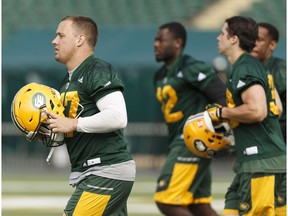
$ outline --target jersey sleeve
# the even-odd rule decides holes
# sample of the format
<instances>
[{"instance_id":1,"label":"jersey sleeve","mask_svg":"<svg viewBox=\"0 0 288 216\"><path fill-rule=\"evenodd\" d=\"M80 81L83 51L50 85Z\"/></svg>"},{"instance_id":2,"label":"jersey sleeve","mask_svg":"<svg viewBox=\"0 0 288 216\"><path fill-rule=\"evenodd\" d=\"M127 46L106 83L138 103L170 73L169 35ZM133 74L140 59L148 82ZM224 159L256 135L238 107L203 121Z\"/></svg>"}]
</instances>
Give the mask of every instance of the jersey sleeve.
<instances>
[{"instance_id":1,"label":"jersey sleeve","mask_svg":"<svg viewBox=\"0 0 288 216\"><path fill-rule=\"evenodd\" d=\"M122 81L119 79L117 74L114 68L110 65L95 65L93 69L88 72L87 76L85 76L85 84L84 89L85 87L85 92L92 97L95 101L96 102L101 98L110 93L117 91L123 91L124 87Z\"/></svg>"},{"instance_id":2,"label":"jersey sleeve","mask_svg":"<svg viewBox=\"0 0 288 216\"><path fill-rule=\"evenodd\" d=\"M263 85L261 86L265 87L265 80L264 80L268 74L262 74L265 70L262 68L260 68L256 65L253 66L255 67L251 67L251 63L250 65L241 64L243 65L237 67L237 68L233 73L234 76L232 84L232 87L236 93L237 91L239 95L244 91L253 85L258 84Z\"/></svg>"},{"instance_id":3,"label":"jersey sleeve","mask_svg":"<svg viewBox=\"0 0 288 216\"><path fill-rule=\"evenodd\" d=\"M211 66L201 61L194 60L194 62L190 63L189 66L184 68L183 73L184 79L194 88L195 88L199 90L208 98L210 103L217 103L222 105L226 105L226 97L225 99L226 89L225 84L221 81L216 72Z\"/></svg>"},{"instance_id":4,"label":"jersey sleeve","mask_svg":"<svg viewBox=\"0 0 288 216\"><path fill-rule=\"evenodd\" d=\"M191 85L198 89L202 91L206 90L205 89L208 85L211 80L215 77L216 73L212 67L205 63L200 61L194 61L193 63L189 63L189 66L184 67L183 72L184 79Z\"/></svg>"}]
</instances>

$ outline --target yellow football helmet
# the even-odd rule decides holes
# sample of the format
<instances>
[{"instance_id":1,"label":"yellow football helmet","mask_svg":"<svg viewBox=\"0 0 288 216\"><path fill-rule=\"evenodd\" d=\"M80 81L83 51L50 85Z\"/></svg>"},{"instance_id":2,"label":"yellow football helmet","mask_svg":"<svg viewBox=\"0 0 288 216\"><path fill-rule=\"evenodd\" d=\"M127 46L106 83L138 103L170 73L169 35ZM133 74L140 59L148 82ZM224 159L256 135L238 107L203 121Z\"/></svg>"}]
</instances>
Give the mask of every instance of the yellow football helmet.
<instances>
[{"instance_id":1,"label":"yellow football helmet","mask_svg":"<svg viewBox=\"0 0 288 216\"><path fill-rule=\"evenodd\" d=\"M64 116L64 108L60 101L60 95L58 91L54 89L44 85L38 84L33 82L22 87L16 94L12 103L11 108L11 115L13 122L18 129L24 134L29 141L35 140L42 141L45 146L50 147L55 147L64 144L64 133L53 133L49 128L46 121L49 117L44 110L49 110L58 115Z\"/></svg>"},{"instance_id":2,"label":"yellow football helmet","mask_svg":"<svg viewBox=\"0 0 288 216\"><path fill-rule=\"evenodd\" d=\"M212 121L209 116L209 114L205 111L189 117L186 121L183 129L184 141L188 149L190 150L199 157L208 158L216 157L222 153L223 151L228 153L230 150L231 152L234 150L235 142L233 132L228 123L221 123L213 127Z\"/></svg>"}]
</instances>

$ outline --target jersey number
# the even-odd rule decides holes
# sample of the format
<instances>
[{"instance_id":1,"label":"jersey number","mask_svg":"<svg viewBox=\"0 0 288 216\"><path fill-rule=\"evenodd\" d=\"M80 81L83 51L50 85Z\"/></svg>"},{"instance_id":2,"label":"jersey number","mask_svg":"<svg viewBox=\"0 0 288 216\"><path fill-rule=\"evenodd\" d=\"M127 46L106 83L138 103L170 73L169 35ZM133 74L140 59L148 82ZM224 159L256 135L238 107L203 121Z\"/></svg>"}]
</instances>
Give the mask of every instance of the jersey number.
<instances>
[{"instance_id":1,"label":"jersey number","mask_svg":"<svg viewBox=\"0 0 288 216\"><path fill-rule=\"evenodd\" d=\"M78 96L78 92L76 91L69 91L71 92L61 93L61 100L63 104L64 107L68 107L68 103L70 103L69 112L69 118L75 118L77 113L78 108L80 100ZM73 132L69 132L71 133L67 133L67 137L71 137L73 136Z\"/></svg>"},{"instance_id":2,"label":"jersey number","mask_svg":"<svg viewBox=\"0 0 288 216\"><path fill-rule=\"evenodd\" d=\"M183 118L184 115L183 115L182 111L172 112L172 110L175 106L178 100L178 97L176 92L173 88L173 87L169 85L166 85L162 87L164 88L159 87L157 88L156 97L158 101L162 104L162 111L164 115L164 117L167 123L171 123L176 122Z\"/></svg>"},{"instance_id":3,"label":"jersey number","mask_svg":"<svg viewBox=\"0 0 288 216\"><path fill-rule=\"evenodd\" d=\"M268 77L269 87L271 91L271 94L272 100L269 104L270 111L276 116L279 116L279 111L277 106L275 102L275 88L273 78L271 74L269 74Z\"/></svg>"}]
</instances>

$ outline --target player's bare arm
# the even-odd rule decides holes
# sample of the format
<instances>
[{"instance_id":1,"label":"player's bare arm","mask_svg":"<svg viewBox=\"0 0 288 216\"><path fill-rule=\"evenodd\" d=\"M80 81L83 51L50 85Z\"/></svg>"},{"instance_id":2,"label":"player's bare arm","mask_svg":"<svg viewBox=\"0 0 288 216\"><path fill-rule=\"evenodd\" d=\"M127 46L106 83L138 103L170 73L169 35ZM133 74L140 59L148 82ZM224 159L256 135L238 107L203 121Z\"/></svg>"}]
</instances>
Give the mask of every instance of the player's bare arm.
<instances>
[{"instance_id":1,"label":"player's bare arm","mask_svg":"<svg viewBox=\"0 0 288 216\"><path fill-rule=\"evenodd\" d=\"M51 130L56 133L60 132L65 133L67 133L71 132L76 131L78 120L76 119L69 118L60 116L55 114L54 113L47 110L46 112L50 117L47 121Z\"/></svg>"},{"instance_id":2,"label":"player's bare arm","mask_svg":"<svg viewBox=\"0 0 288 216\"><path fill-rule=\"evenodd\" d=\"M248 123L261 122L267 116L267 112L266 97L263 87L259 84L257 84L250 87L242 93L241 97L243 101L243 104L234 108L223 107L222 110L222 118L226 119L235 120L244 123Z\"/></svg>"}]
</instances>

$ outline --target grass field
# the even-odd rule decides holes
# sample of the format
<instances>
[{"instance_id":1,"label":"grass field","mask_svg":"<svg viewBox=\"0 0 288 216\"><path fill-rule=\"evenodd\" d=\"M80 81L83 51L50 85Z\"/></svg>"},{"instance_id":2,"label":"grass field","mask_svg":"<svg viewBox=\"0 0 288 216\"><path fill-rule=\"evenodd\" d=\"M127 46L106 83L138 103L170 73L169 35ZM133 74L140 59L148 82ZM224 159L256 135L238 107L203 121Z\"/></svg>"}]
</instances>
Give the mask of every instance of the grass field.
<instances>
[{"instance_id":1,"label":"grass field","mask_svg":"<svg viewBox=\"0 0 288 216\"><path fill-rule=\"evenodd\" d=\"M67 172L63 173L59 172L42 172L38 174L32 173L22 174L25 172L9 173L2 172L2 215L5 216L59 216L63 214L63 209L70 196L74 189L68 185ZM129 216L161 216L153 201L153 193L155 189L158 171L148 172L144 172L138 171L138 174L133 189L128 201L128 208ZM223 164L215 164L218 166L213 170L214 180L212 186L213 197L214 199L212 205L219 213L222 211L224 203L224 194L231 179L231 176L228 168L223 167Z\"/></svg>"}]
</instances>

